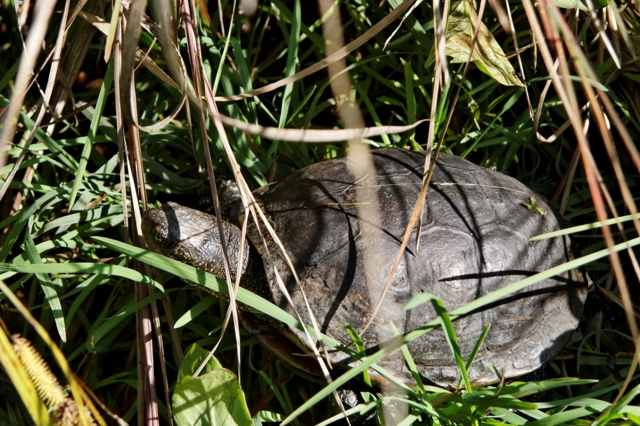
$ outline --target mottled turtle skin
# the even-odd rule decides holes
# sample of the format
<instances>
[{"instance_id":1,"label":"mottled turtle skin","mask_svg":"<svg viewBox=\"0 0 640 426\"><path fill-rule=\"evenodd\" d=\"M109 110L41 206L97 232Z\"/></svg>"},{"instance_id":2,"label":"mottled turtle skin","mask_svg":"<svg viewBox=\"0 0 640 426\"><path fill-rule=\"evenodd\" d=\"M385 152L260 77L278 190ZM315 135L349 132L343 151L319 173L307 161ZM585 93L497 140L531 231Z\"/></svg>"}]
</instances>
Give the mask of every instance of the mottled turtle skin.
<instances>
[{"instance_id":1,"label":"mottled turtle skin","mask_svg":"<svg viewBox=\"0 0 640 426\"><path fill-rule=\"evenodd\" d=\"M559 219L544 201L535 201L540 210L527 208L533 192L515 179L451 155L440 155L428 190L418 249L414 230L379 313L405 334L436 318L434 308L428 303L407 312L403 306L416 295L429 292L440 299L450 311L489 293L572 259L570 238L566 237L529 241L531 237L560 229ZM376 188L381 226L371 241L362 235L355 181L344 157L312 165L278 183L254 191L254 195L288 252L322 331L348 346L353 342L342 324L346 323L361 332L378 300L370 295L371 279L381 286L391 270L422 183L424 154L391 148L372 151L376 175L357 178L359 185ZM469 371L470 380L478 386L498 381L491 368L510 378L534 371L563 348L581 318L587 288L584 277L576 270L543 281L454 322L461 353L466 361L487 323L492 326ZM151 249L224 277L215 218L170 202L145 214L142 230ZM269 256L254 224L250 224L248 234L251 243L245 257L242 285L294 314L275 281L274 269L278 271L305 323L311 324L299 289L273 241L266 239ZM441 330L434 330L408 345L421 376L438 385L456 385L460 375L453 356ZM408 383L415 381L398 350L380 364ZM240 231L233 225L225 223L231 266L236 265ZM380 346L377 321L360 337L371 352ZM365 246L379 268L376 274L365 274L363 256ZM303 349L304 336L295 329L283 333ZM338 351L331 354L333 363L349 364L348 356Z\"/></svg>"}]
</instances>

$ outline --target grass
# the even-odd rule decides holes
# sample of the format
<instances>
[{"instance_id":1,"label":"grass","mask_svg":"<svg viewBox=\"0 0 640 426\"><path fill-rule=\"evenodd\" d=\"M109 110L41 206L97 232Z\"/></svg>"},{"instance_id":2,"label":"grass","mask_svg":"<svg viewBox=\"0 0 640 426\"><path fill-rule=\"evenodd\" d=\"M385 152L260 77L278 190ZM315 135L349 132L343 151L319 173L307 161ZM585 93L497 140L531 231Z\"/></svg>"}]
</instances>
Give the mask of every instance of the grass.
<instances>
[{"instance_id":1,"label":"grass","mask_svg":"<svg viewBox=\"0 0 640 426\"><path fill-rule=\"evenodd\" d=\"M122 4L97 0L75 10L76 3L38 2L31 7L6 0L0 7L0 203L1 373L0 424L47 424L42 402L12 352L9 336L18 333L31 340L60 380L69 385L75 405L88 406L97 423L110 416L129 423L144 423L156 413L163 425L171 421L170 408L188 416L189 410L170 398L174 391L189 396L183 376L194 372L182 360L204 359L192 344L208 349L219 343L216 358L238 376L249 406L234 418L309 424L341 419L331 394L370 366L385 374L375 363L432 328L443 325L462 372L469 366L456 347L450 320L536 281L536 276L449 312L439 307L440 316L420 329L403 336L332 381L294 372L261 348L245 330L226 325L227 302L172 277L205 283L209 289L229 294L225 281L145 251L139 235L139 207L170 200L196 206L207 181L240 173L250 190L281 179L308 165L359 151L361 133L336 135L332 129L409 125L430 119L409 130L363 137L370 147L394 146L451 153L514 176L557 207L570 225L599 224L571 231L581 253L575 264L585 266L595 284L580 325L565 350L546 365L547 379L474 387L472 382L453 390L422 384L411 388L398 384L405 394L358 389L360 404L345 411L386 424L481 424L638 423L638 301L637 245L640 223L635 205L640 163L635 142L640 135L635 39L640 28L634 4L597 4L595 10L562 9L564 2L479 2L475 9L487 27L479 26L465 3L424 3L360 0L338 2L261 1L254 16L238 13L234 2L222 2L222 15L215 2L186 3L175 11L171 2L157 1L142 10L126 3L128 28L122 28ZM241 288L236 298L286 323L300 327L298 320ZM472 39L487 40L489 33L509 60L490 55L467 64ZM460 30L447 45L439 43L447 16ZM201 395L223 385L201 380ZM509 86L497 82L500 72L516 82ZM237 337L241 336L242 356L237 357ZM317 130L300 136L294 129ZM225 128L216 112L228 117ZM304 142L319 136L325 143ZM451 51L463 49L462 60Z\"/></svg>"}]
</instances>

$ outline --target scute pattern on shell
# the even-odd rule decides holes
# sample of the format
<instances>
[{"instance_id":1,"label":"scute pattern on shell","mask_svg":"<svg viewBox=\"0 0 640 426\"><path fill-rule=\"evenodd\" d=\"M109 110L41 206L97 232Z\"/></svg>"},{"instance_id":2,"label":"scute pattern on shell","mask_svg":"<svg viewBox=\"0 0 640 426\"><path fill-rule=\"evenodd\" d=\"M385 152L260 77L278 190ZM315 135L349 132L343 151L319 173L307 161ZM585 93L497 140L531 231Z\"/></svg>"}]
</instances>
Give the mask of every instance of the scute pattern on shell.
<instances>
[{"instance_id":1,"label":"scute pattern on shell","mask_svg":"<svg viewBox=\"0 0 640 426\"><path fill-rule=\"evenodd\" d=\"M382 306L403 334L424 325L436 316L430 304L407 312L402 308L415 294L433 293L451 310L514 282L567 261L571 258L570 239L565 237L529 242L530 237L560 229L556 214L540 215L522 206L532 194L531 190L511 177L478 166L454 156L440 155L426 199L419 249L415 249L415 231ZM376 185L382 224L375 241L365 241L361 235L354 180L344 158L309 166L279 183L254 192L292 259L314 313L324 332L346 344L352 343L341 323L348 323L357 330L362 329L377 301L370 297L362 257L364 245L378 252L378 258L386 260L378 266L386 275L390 272L422 182L424 154L396 149L380 149L372 151L377 176L367 176L364 183ZM562 349L579 322L586 294L585 280L575 271L539 283L501 302L456 321L455 328L464 358L468 357L484 327L490 323L491 329L470 371L470 379L477 384L491 383L496 379L490 370L492 366L508 377L527 373L537 368ZM460 375L442 331L436 330L411 343L409 347L422 375L436 384L456 384ZM272 261L265 254L265 247L255 227L249 226L249 237L263 257L273 301L287 311L292 312L274 280L274 267L278 271L306 323L310 321L292 275L272 241L267 240ZM399 353L381 364L411 380L411 376ZM376 326L362 336L366 347L376 349L378 342ZM343 356L337 354L334 362L346 362ZM552 211L543 201L537 201L541 208Z\"/></svg>"}]
</instances>

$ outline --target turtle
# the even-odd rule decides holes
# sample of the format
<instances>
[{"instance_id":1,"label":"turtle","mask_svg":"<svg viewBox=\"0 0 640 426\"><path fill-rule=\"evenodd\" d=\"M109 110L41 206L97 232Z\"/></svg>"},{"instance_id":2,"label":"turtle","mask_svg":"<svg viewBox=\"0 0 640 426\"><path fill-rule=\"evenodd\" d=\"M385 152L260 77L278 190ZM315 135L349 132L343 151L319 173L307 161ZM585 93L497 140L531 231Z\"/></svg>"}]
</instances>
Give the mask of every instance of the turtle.
<instances>
[{"instance_id":1,"label":"turtle","mask_svg":"<svg viewBox=\"0 0 640 426\"><path fill-rule=\"evenodd\" d=\"M439 154L427 194L419 231L414 229L377 314L387 322L374 321L359 338L369 353L378 349L390 335L383 330L390 320L401 333L409 333L437 317L430 302L406 311L405 305L417 295L430 294L442 301L447 310L453 310L508 285L573 259L572 241L567 235L533 241L529 238L561 229L561 220L554 210L528 187L503 173L478 166L455 155ZM370 288L383 286L390 273L423 182L425 153L394 148L372 149L374 174L355 177L345 158L332 159L303 168L279 182L255 190L253 194L288 253L321 331L346 346L354 344L345 323L361 332L368 323L378 302ZM454 327L462 356L467 360L486 326L491 324L468 372L470 381L478 386L497 382L496 371L506 378L523 375L539 368L565 346L581 318L588 288L586 276L576 268L544 280L455 320ZM160 208L147 210L143 219L143 234L150 249L224 278L222 251L215 217L168 201ZM293 314L296 307L304 323L312 324L296 279L269 234L249 221L240 284ZM440 386L456 385L461 375L442 329L434 330L407 344L421 378ZM308 353L311 344L302 332L265 317L245 306L244 325L257 335L265 330L263 343L296 367L304 368L312 357L295 357L294 353ZM400 350L377 364L391 371L404 382L413 383L415 379ZM222 222L231 266L237 265L241 238L237 223ZM358 219L363 203L377 205L379 226ZM333 364L347 367L353 360L341 350L328 353ZM373 200L357 200L357 188L372 188ZM278 273L291 298L286 298L277 282ZM373 270L363 257L365 252L375 260Z\"/></svg>"}]
</instances>

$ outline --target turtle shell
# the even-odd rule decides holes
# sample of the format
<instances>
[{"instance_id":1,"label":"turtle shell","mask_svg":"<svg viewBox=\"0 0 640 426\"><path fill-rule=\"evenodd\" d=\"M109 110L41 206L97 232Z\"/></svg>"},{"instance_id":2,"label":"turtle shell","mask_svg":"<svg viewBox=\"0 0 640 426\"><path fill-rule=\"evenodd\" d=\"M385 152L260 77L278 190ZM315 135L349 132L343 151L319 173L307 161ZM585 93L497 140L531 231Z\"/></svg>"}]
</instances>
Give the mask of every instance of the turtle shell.
<instances>
[{"instance_id":1,"label":"turtle shell","mask_svg":"<svg viewBox=\"0 0 640 426\"><path fill-rule=\"evenodd\" d=\"M384 286L397 255L409 219L421 188L425 154L397 149L372 150L375 176L354 177L344 158L312 165L271 186L253 192L290 256L312 310L322 331L347 346L352 340L343 324L347 323L360 332L370 318L379 297L370 289ZM558 230L560 226L558 218L544 201L536 201L538 209L526 208L534 192L515 179L451 155L440 155L427 193L418 246L414 229L378 315L387 324L391 320L401 333L413 331L437 317L430 302L408 311L403 308L414 296L428 292L441 300L449 311L515 282L568 261L572 258L570 241L567 236L529 242L530 237ZM583 308L587 288L584 278L577 270L545 280L455 321L454 326L463 357L467 360L486 325L492 325L469 371L470 380L478 385L497 381L492 367L508 378L533 371L561 350L578 324ZM409 343L409 350L422 376L439 385L457 384L459 371L442 331L437 329ZM271 239L263 241L255 227L249 226L249 238L262 256L273 301L292 315L293 311L276 282L276 269L304 322L312 323L293 275ZM378 320L361 337L366 348L374 350L390 336ZM379 364L409 381L413 380L400 350ZM380 227L376 228L357 218L363 202L377 207ZM375 188L376 200L357 200L355 181L362 187ZM333 362L348 363L346 355L335 351ZM298 330L291 330L304 342L305 338ZM365 262L364 253L373 261Z\"/></svg>"}]
</instances>

